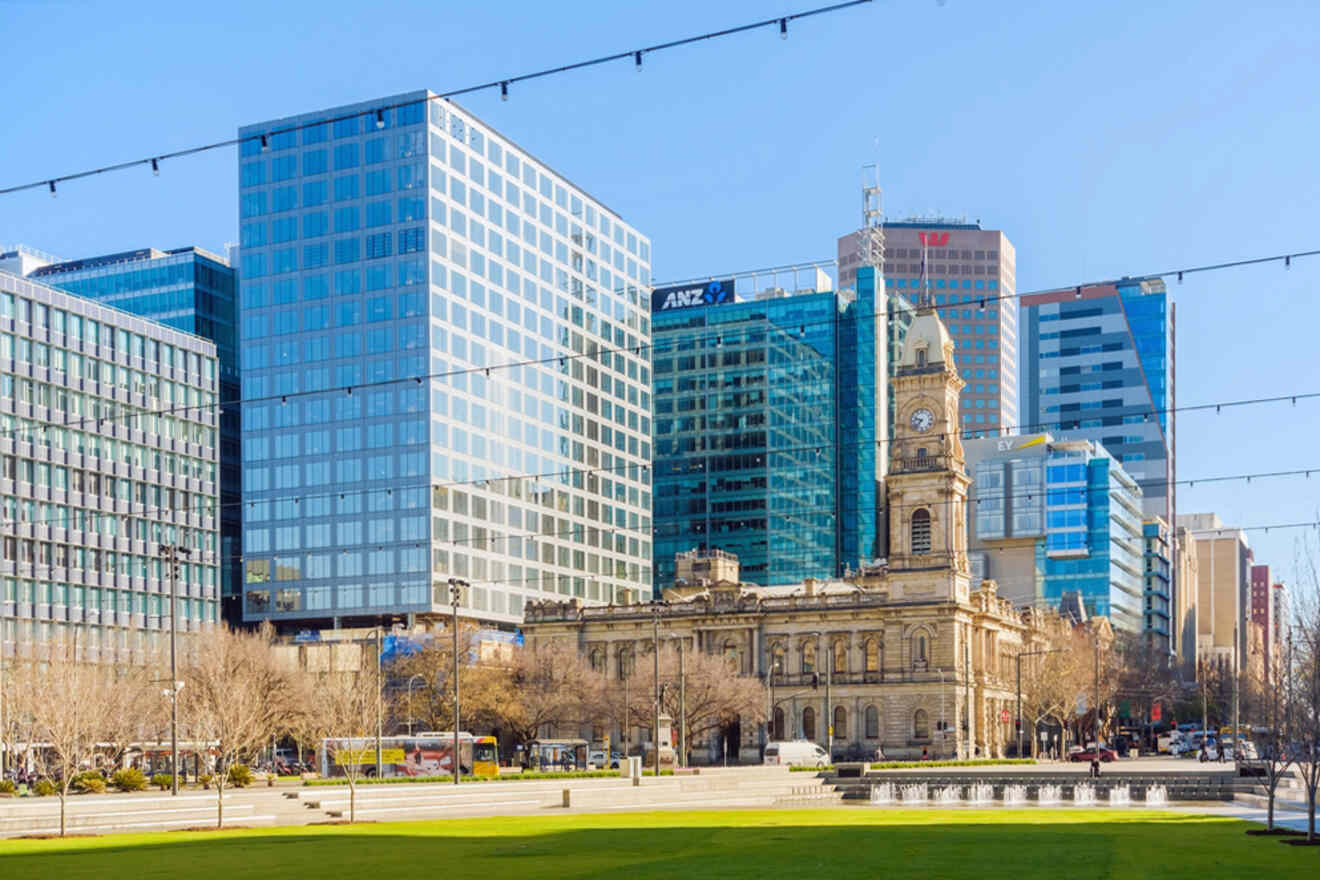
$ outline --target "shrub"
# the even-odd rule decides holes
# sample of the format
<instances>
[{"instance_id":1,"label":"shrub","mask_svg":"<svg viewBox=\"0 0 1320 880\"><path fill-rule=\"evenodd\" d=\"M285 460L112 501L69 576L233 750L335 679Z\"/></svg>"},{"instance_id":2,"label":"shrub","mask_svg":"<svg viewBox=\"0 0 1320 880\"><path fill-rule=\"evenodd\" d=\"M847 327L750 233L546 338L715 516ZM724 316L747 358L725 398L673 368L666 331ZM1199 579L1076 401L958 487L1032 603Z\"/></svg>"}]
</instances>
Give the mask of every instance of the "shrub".
<instances>
[{"instance_id":1,"label":"shrub","mask_svg":"<svg viewBox=\"0 0 1320 880\"><path fill-rule=\"evenodd\" d=\"M246 787L252 784L253 780L253 774L248 766L241 764L233 764L229 769L227 776L227 780L229 785L240 788Z\"/></svg>"},{"instance_id":2,"label":"shrub","mask_svg":"<svg viewBox=\"0 0 1320 880\"><path fill-rule=\"evenodd\" d=\"M198 779L198 781L201 785L203 789L209 790L214 783L215 778L213 774L202 774Z\"/></svg>"},{"instance_id":3,"label":"shrub","mask_svg":"<svg viewBox=\"0 0 1320 880\"><path fill-rule=\"evenodd\" d=\"M81 793L104 793L106 789L105 781L99 772L89 770L78 774L70 781L70 790Z\"/></svg>"},{"instance_id":4,"label":"shrub","mask_svg":"<svg viewBox=\"0 0 1320 880\"><path fill-rule=\"evenodd\" d=\"M151 784L157 787L162 791L171 790L173 785L173 775L168 773L154 773L150 779Z\"/></svg>"},{"instance_id":5,"label":"shrub","mask_svg":"<svg viewBox=\"0 0 1320 880\"><path fill-rule=\"evenodd\" d=\"M40 778L32 787L32 791L35 796L42 797L55 795L59 790L53 781L47 778Z\"/></svg>"},{"instance_id":6,"label":"shrub","mask_svg":"<svg viewBox=\"0 0 1320 880\"><path fill-rule=\"evenodd\" d=\"M14 781L10 779L0 779L0 794L15 794L17 790L17 787Z\"/></svg>"},{"instance_id":7,"label":"shrub","mask_svg":"<svg viewBox=\"0 0 1320 880\"><path fill-rule=\"evenodd\" d=\"M148 783L144 773L136 768L124 768L116 771L111 778L111 785L122 792L136 792L145 790Z\"/></svg>"}]
</instances>

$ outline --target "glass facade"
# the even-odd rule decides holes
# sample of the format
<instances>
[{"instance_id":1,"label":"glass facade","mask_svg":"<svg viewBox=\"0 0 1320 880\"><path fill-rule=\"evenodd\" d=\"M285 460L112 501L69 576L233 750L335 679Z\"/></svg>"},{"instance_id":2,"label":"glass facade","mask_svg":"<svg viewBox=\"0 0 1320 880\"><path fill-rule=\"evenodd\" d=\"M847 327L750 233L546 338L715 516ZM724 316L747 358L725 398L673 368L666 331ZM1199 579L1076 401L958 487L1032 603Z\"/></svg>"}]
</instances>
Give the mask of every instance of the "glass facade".
<instances>
[{"instance_id":1,"label":"glass facade","mask_svg":"<svg viewBox=\"0 0 1320 880\"><path fill-rule=\"evenodd\" d=\"M806 293L655 310L653 314L656 422L655 589L673 584L676 552L717 549L738 554L743 581L770 585L801 582L805 577L828 577L882 555L878 482L883 477L888 418L884 387L887 368L884 308L877 310L873 269L860 270L855 291Z\"/></svg>"},{"instance_id":2,"label":"glass facade","mask_svg":"<svg viewBox=\"0 0 1320 880\"><path fill-rule=\"evenodd\" d=\"M1059 294L1037 295L1023 299L1025 395L1027 418L1058 437L1088 439L1102 444L1141 485L1145 513L1172 522L1175 511L1173 450L1174 446L1174 321L1164 282L1159 279L1133 279Z\"/></svg>"},{"instance_id":3,"label":"glass facade","mask_svg":"<svg viewBox=\"0 0 1320 880\"><path fill-rule=\"evenodd\" d=\"M193 631L218 620L218 442L216 416L219 379L214 343L11 274L0 272L0 496L6 528L0 563L0 648L5 656L32 656L34 646L76 637L89 658L116 663L146 663L168 643L169 578L159 552L162 544L184 544L192 553L178 569L179 629Z\"/></svg>"},{"instance_id":4,"label":"glass facade","mask_svg":"<svg viewBox=\"0 0 1320 880\"><path fill-rule=\"evenodd\" d=\"M211 340L216 344L220 377L220 400L235 401L240 397L235 273L225 259L197 248L190 247L166 251L146 249L42 266L31 273L32 278L70 292ZM220 543L222 612L231 623L237 623L241 590L241 447L239 406L225 408L220 417Z\"/></svg>"},{"instance_id":5,"label":"glass facade","mask_svg":"<svg viewBox=\"0 0 1320 880\"><path fill-rule=\"evenodd\" d=\"M243 381L245 619L316 623L433 612L449 604L448 578L468 580L465 613L495 622L518 623L525 600L552 596L625 603L649 592L651 583L650 394L649 242L600 203L453 103L415 93L240 128L240 299Z\"/></svg>"},{"instance_id":6,"label":"glass facade","mask_svg":"<svg viewBox=\"0 0 1320 880\"><path fill-rule=\"evenodd\" d=\"M968 466L974 478L973 496L975 529L969 545L984 556L984 576L1000 581L1000 593L1020 603L1042 601L1058 609L1066 593L1078 593L1088 613L1108 617L1116 628L1135 633L1143 629L1144 555L1141 488L1101 446L1085 441L1055 441L1047 435L967 441Z\"/></svg>"},{"instance_id":7,"label":"glass facade","mask_svg":"<svg viewBox=\"0 0 1320 880\"><path fill-rule=\"evenodd\" d=\"M1171 627L1172 568L1171 559L1171 539L1169 527L1162 519L1147 519L1143 524L1144 558L1144 622L1143 631L1152 647L1167 653L1172 650Z\"/></svg>"}]
</instances>

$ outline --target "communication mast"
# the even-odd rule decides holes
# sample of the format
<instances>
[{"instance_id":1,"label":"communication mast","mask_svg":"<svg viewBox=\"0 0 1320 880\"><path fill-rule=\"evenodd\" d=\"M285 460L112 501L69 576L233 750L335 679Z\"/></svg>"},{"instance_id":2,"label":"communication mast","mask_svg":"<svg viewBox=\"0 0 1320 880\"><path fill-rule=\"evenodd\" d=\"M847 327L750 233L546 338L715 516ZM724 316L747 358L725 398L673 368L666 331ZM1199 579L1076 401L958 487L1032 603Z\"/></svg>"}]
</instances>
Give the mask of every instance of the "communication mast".
<instances>
[{"instance_id":1,"label":"communication mast","mask_svg":"<svg viewBox=\"0 0 1320 880\"><path fill-rule=\"evenodd\" d=\"M883 203L882 190L878 181L878 169L876 163L862 166L862 224L858 234L859 257L860 265L868 265L874 268L878 286L883 275L884 238L883 225Z\"/></svg>"}]
</instances>

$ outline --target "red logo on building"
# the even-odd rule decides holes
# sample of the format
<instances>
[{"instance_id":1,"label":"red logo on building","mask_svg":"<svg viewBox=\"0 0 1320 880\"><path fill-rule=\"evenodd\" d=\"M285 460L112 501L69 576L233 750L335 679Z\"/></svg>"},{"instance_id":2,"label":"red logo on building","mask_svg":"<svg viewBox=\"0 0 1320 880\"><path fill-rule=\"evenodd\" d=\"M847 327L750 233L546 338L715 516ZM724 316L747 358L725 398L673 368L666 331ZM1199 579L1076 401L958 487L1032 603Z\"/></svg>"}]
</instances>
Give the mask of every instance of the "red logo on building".
<instances>
[{"instance_id":1,"label":"red logo on building","mask_svg":"<svg viewBox=\"0 0 1320 880\"><path fill-rule=\"evenodd\" d=\"M922 244L931 247L945 247L949 241L950 233L946 232L919 232L919 238Z\"/></svg>"}]
</instances>

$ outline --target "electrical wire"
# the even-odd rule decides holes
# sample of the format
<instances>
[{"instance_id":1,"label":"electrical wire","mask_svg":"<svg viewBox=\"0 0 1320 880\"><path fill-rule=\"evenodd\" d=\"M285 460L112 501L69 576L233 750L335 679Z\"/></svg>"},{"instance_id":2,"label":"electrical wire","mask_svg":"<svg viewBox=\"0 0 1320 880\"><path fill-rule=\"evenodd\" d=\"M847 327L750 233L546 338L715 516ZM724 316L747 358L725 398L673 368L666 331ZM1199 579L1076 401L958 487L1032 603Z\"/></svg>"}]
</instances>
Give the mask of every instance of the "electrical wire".
<instances>
[{"instance_id":1,"label":"electrical wire","mask_svg":"<svg viewBox=\"0 0 1320 880\"><path fill-rule=\"evenodd\" d=\"M379 105L364 113L360 112L277 128L263 133L228 139L76 172L42 179L34 182L0 188L0 196L32 189L47 188L54 196L57 184L137 167L149 167L157 174L161 162L195 155L240 144L246 141L266 141L269 137L303 130L369 114L390 111L489 90L499 90L502 97L507 98L510 85L570 72L622 60L632 60L640 69L642 56L697 43L768 27L779 27L782 35L786 30L787 23L851 8L872 2L872 0L848 0L834 4L710 32L527 73L502 78L437 94L424 99Z\"/></svg>"}]
</instances>

